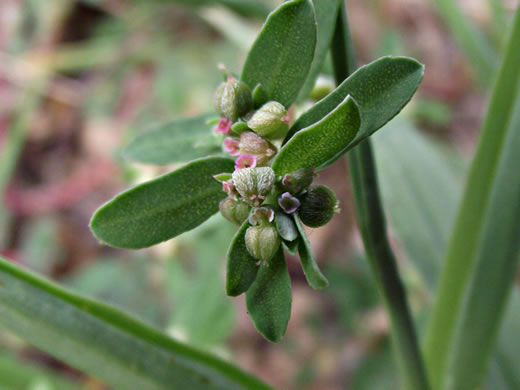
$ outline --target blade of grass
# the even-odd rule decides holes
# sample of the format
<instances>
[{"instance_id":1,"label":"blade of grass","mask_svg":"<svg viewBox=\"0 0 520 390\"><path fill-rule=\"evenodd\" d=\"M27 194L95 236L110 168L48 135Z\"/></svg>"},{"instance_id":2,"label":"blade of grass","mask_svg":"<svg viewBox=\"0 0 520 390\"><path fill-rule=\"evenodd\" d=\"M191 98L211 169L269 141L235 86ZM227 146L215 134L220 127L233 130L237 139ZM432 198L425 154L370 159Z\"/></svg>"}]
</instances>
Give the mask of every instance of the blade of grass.
<instances>
[{"instance_id":1,"label":"blade of grass","mask_svg":"<svg viewBox=\"0 0 520 390\"><path fill-rule=\"evenodd\" d=\"M411 390L425 390L429 388L417 342L413 325L406 298L406 294L398 274L396 261L386 234L386 224L380 198L375 164L369 139L363 141L348 154L349 167L352 176L357 215L361 233L370 265L378 286L383 296L391 322L391 332L394 348L403 379L403 388ZM332 50L335 78L338 84L350 75L355 67L355 58L347 22L345 5L343 4L338 16Z\"/></svg>"},{"instance_id":2,"label":"blade of grass","mask_svg":"<svg viewBox=\"0 0 520 390\"><path fill-rule=\"evenodd\" d=\"M0 258L0 326L5 327L30 343L77 368L102 379L110 386L121 389L157 390L176 389L185 390L214 389L224 390L237 389L270 389L267 385L230 364L186 345L177 342L155 329L110 306L79 296Z\"/></svg>"},{"instance_id":3,"label":"blade of grass","mask_svg":"<svg viewBox=\"0 0 520 390\"><path fill-rule=\"evenodd\" d=\"M383 201L387 208L392 229L400 241L408 259L415 267L425 282L425 293L429 297L434 291L442 265L441 261L449 240L462 190L461 184L464 172L461 159L449 149L441 148L424 135L417 131L410 122L401 116L388 123L386 130L378 133L372 138L374 145ZM501 326L498 343L494 356L493 367L488 371L487 390L506 390L520 388L520 339L515 335L520 327L520 291L516 288Z\"/></svg>"},{"instance_id":4,"label":"blade of grass","mask_svg":"<svg viewBox=\"0 0 520 390\"><path fill-rule=\"evenodd\" d=\"M493 90L487 114L483 126L479 144L466 185L464 195L446 256L440 284L425 341L425 357L428 371L434 389L440 388L444 375L449 346L453 340L453 335L458 313L462 304L464 292L468 284L478 252L478 248L494 184L497 179L496 175L512 115L514 111L515 97L518 93L520 61L520 11L517 9L513 28L506 53Z\"/></svg>"},{"instance_id":5,"label":"blade of grass","mask_svg":"<svg viewBox=\"0 0 520 390\"><path fill-rule=\"evenodd\" d=\"M481 380L489 359L507 300L514 284L518 262L520 222L520 176L517 171L520 165L520 98L516 98L516 108L503 146L491 191L487 209L483 218L483 225L478 245L475 252L474 267L461 303L454 329L453 338L448 350L447 366L442 389L451 390L471 390L478 386Z\"/></svg>"}]
</instances>

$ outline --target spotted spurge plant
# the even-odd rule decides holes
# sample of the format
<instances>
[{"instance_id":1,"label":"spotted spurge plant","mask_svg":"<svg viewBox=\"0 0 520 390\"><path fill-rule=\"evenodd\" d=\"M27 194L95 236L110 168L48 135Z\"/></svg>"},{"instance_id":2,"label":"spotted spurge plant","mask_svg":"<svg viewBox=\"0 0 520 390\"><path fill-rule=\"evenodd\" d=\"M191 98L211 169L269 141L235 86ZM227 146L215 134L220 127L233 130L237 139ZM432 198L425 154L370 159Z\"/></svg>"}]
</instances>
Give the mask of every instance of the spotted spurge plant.
<instances>
[{"instance_id":1,"label":"spotted spurge plant","mask_svg":"<svg viewBox=\"0 0 520 390\"><path fill-rule=\"evenodd\" d=\"M423 76L423 66L413 59L400 57L385 57L359 69L321 100L297 118L292 117L302 89L313 84L334 31L334 23L317 24L316 14L325 15L334 21L340 5L339 1L312 2L308 0L291 0L271 13L248 55L240 75L231 74L221 65L224 81L216 88L213 113L173 122L141 135L132 141L125 152L128 157L141 162L166 163L183 162L190 157L195 158L177 170L123 192L98 210L91 221L91 230L100 241L114 247L137 249L155 245L196 227L218 211L228 220L240 226L228 249L226 293L235 297L245 292L248 311L258 331L270 341L278 342L286 331L291 309L291 285L283 249L298 254L309 285L316 289L326 288L328 282L315 261L303 228L324 226L339 209L334 190L312 182L318 173L372 134L398 113L414 94Z\"/></svg>"}]
</instances>

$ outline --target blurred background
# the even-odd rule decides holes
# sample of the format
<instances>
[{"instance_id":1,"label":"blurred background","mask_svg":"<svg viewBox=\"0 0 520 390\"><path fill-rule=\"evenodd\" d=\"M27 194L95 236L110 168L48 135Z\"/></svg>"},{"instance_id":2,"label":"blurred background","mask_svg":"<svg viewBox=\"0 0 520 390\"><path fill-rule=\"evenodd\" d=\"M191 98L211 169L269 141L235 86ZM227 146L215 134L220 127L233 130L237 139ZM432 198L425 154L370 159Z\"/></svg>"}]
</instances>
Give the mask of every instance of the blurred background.
<instances>
[{"instance_id":1,"label":"blurred background","mask_svg":"<svg viewBox=\"0 0 520 390\"><path fill-rule=\"evenodd\" d=\"M307 284L296 258L287 258L293 285L293 310L286 337L278 346L268 343L255 330L246 313L244 298L228 298L224 289L225 253L235 228L217 215L195 230L154 248L136 251L116 250L98 244L87 227L94 210L121 190L175 168L140 165L125 160L119 151L134 135L167 120L211 111L214 91L222 77L216 66L221 62L237 74L267 13L282 1L262 0L1 0L0 7L0 254L75 291L114 304L179 339L228 359L280 389L319 389L390 390L399 388L388 338L388 322L366 263L354 215L348 169L343 159L319 174L319 181L332 187L340 197L342 212L326 227L309 230L310 241L331 287L315 292ZM406 111L373 137L384 201L390 224L390 231L419 331L423 331L447 240L469 162L476 143L490 88L517 0L349 0L349 18L360 66L382 55L411 55L426 65L425 79ZM72 368L0 329L0 390L109 389L102 382ZM516 290L507 311L485 388L495 390L504 380L506 389L520 389L519 339L515 336L520 326L520 296ZM328 60L318 82L325 87L333 83ZM504 358L511 369L504 374ZM312 103L302 100L300 109Z\"/></svg>"}]
</instances>

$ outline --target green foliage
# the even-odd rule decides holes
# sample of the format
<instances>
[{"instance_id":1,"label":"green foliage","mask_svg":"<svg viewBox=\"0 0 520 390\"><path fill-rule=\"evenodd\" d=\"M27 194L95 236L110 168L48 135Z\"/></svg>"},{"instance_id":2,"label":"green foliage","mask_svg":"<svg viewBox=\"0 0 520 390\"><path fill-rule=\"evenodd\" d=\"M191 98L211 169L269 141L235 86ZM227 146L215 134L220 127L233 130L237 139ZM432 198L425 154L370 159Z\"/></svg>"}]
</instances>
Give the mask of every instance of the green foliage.
<instances>
[{"instance_id":1,"label":"green foliage","mask_svg":"<svg viewBox=\"0 0 520 390\"><path fill-rule=\"evenodd\" d=\"M347 96L344 100L322 119L297 133L279 152L273 163L273 169L277 175L283 175L294 171L300 168L315 168L319 169L329 164L341 156L347 149L351 142L355 137L360 127L360 116L357 104L352 97Z\"/></svg>"},{"instance_id":2,"label":"green foliage","mask_svg":"<svg viewBox=\"0 0 520 390\"><path fill-rule=\"evenodd\" d=\"M492 351L505 305L513 287L519 259L520 243L518 236L520 229L520 175L518 174L520 142L520 96L517 96L516 103L495 173L486 211L483 216L482 230L479 235L478 245L474 253L474 264L458 314L453 335L453 339L449 347L446 373L444 380L444 389L457 390L470 390L479 384ZM520 11L518 17L518 38L520 38Z\"/></svg>"},{"instance_id":3,"label":"green foliage","mask_svg":"<svg viewBox=\"0 0 520 390\"><path fill-rule=\"evenodd\" d=\"M136 249L150 246L172 238L186 231L193 229L218 211L218 204L225 196L221 184L211 176L233 170L233 161L225 158L213 157L194 161L175 171L135 187L122 193L99 209L93 217L90 226L95 236L101 241L115 247Z\"/></svg>"},{"instance_id":4,"label":"green foliage","mask_svg":"<svg viewBox=\"0 0 520 390\"><path fill-rule=\"evenodd\" d=\"M281 340L286 331L290 316L291 310L291 284L286 262L285 261L281 246L276 255L270 261L268 265L262 265L258 273L256 280L246 292L246 305L255 327L266 339L272 342L277 342Z\"/></svg>"},{"instance_id":5,"label":"green foliage","mask_svg":"<svg viewBox=\"0 0 520 390\"><path fill-rule=\"evenodd\" d=\"M250 255L246 247L245 238L246 231L250 226L248 221L246 220L235 234L228 251L228 255L226 281L226 291L229 296L237 296L247 291L256 279L259 267L256 260Z\"/></svg>"},{"instance_id":6,"label":"green foliage","mask_svg":"<svg viewBox=\"0 0 520 390\"><path fill-rule=\"evenodd\" d=\"M321 272L314 258L309 242L307 238L301 221L297 215L295 215L294 220L299 232L298 252L301 264L308 283L313 289L322 289L328 286L328 280Z\"/></svg>"},{"instance_id":7,"label":"green foliage","mask_svg":"<svg viewBox=\"0 0 520 390\"><path fill-rule=\"evenodd\" d=\"M518 131L518 119L515 112L518 108L518 88L520 80L520 53L517 49L520 42L520 11L517 10L514 24L504 61L498 74L484 123L479 144L466 185L462 203L446 255L441 281L426 340L426 359L432 380L434 389L442 388L443 384L448 385L446 373L449 364L454 364L452 345L460 345L464 337L459 325L468 320L469 306L475 297L474 288L480 289L482 300L492 299L492 294L497 294L493 305L494 311L488 321L478 321L481 325L487 324L487 331L472 324L473 334L484 331L488 338L486 343L478 342L480 347L479 364L487 359L494 329L501 316L503 300L497 299L511 287L512 280L499 274L507 269L507 263L513 263L507 251L515 250L509 234L519 231L516 222L506 218L503 222L497 222L502 216L497 212L497 207L504 207L502 196L514 196L518 179L509 170L518 165L518 159L511 150L517 142L515 135ZM483 255L493 253L494 262L489 262L488 276L497 278L485 290L473 283L483 274ZM496 223L501 223L503 237L489 229ZM513 201L508 212L512 217L516 212ZM493 243L498 246L492 250ZM448 381L454 380L453 375Z\"/></svg>"},{"instance_id":8,"label":"green foliage","mask_svg":"<svg viewBox=\"0 0 520 390\"><path fill-rule=\"evenodd\" d=\"M165 389L268 389L265 385L227 363L172 340L160 332L109 306L81 297L36 276L0 258L0 324L36 346L80 369L98 377L114 388Z\"/></svg>"},{"instance_id":9,"label":"green foliage","mask_svg":"<svg viewBox=\"0 0 520 390\"><path fill-rule=\"evenodd\" d=\"M261 84L269 99L279 102L287 108L295 101L302 86L306 79L313 60L316 42L316 23L312 3L308 0L292 0L282 5L269 16L260 34L250 50L242 71L241 78L252 89Z\"/></svg>"},{"instance_id":10,"label":"green foliage","mask_svg":"<svg viewBox=\"0 0 520 390\"><path fill-rule=\"evenodd\" d=\"M447 246L462 189L460 182L464 173L460 166L462 162L457 158L455 162L449 161L456 157L455 152L443 148L418 132L406 120L396 119L387 125L388 131L378 133L373 139L377 158L377 166L382 186L382 195L387 208L392 226L404 249L408 258L413 264L426 284L427 294L431 294L435 291L442 264L442 257ZM516 388L520 382L520 373L518 350L514 335L520 320L520 293L515 289L504 318L493 363L494 370L488 379L488 389L494 390Z\"/></svg>"},{"instance_id":11,"label":"green foliage","mask_svg":"<svg viewBox=\"0 0 520 390\"><path fill-rule=\"evenodd\" d=\"M151 164L162 165L176 163L182 163L191 160L200 158L219 153L221 149L216 139L212 134L212 126L208 124L208 120L215 117L215 114L206 114L190 118L175 120L161 124L135 137L126 147L123 151L124 156L134 161Z\"/></svg>"},{"instance_id":12,"label":"green foliage","mask_svg":"<svg viewBox=\"0 0 520 390\"><path fill-rule=\"evenodd\" d=\"M348 146L351 148L364 139L372 134L400 112L416 91L423 77L424 71L424 66L413 59L405 57L384 57L360 68L344 81L332 92L299 117L290 130L286 142L299 131L319 121L342 102L349 94L358 105L361 119L361 126L355 140Z\"/></svg>"}]
</instances>

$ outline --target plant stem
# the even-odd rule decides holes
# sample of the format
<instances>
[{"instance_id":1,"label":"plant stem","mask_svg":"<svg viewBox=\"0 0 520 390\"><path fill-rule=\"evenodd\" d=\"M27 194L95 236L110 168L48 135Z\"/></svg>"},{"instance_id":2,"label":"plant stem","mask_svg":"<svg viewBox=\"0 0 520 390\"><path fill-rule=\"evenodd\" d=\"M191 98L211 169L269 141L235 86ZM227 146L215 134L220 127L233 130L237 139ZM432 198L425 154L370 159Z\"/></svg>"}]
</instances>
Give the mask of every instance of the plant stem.
<instances>
[{"instance_id":1,"label":"plant stem","mask_svg":"<svg viewBox=\"0 0 520 390\"><path fill-rule=\"evenodd\" d=\"M386 224L379 193L376 170L370 141L368 138L348 153L348 161L353 182L354 194L359 224L369 263L383 297L391 322L391 334L401 373L403 378L404 388L411 390L425 390L429 388L412 321L408 306L404 287L399 277L395 257L390 247L386 232ZM351 74L355 67L355 58L347 22L345 5L343 5L338 17L332 45L332 54L336 83L338 84Z\"/></svg>"}]
</instances>

